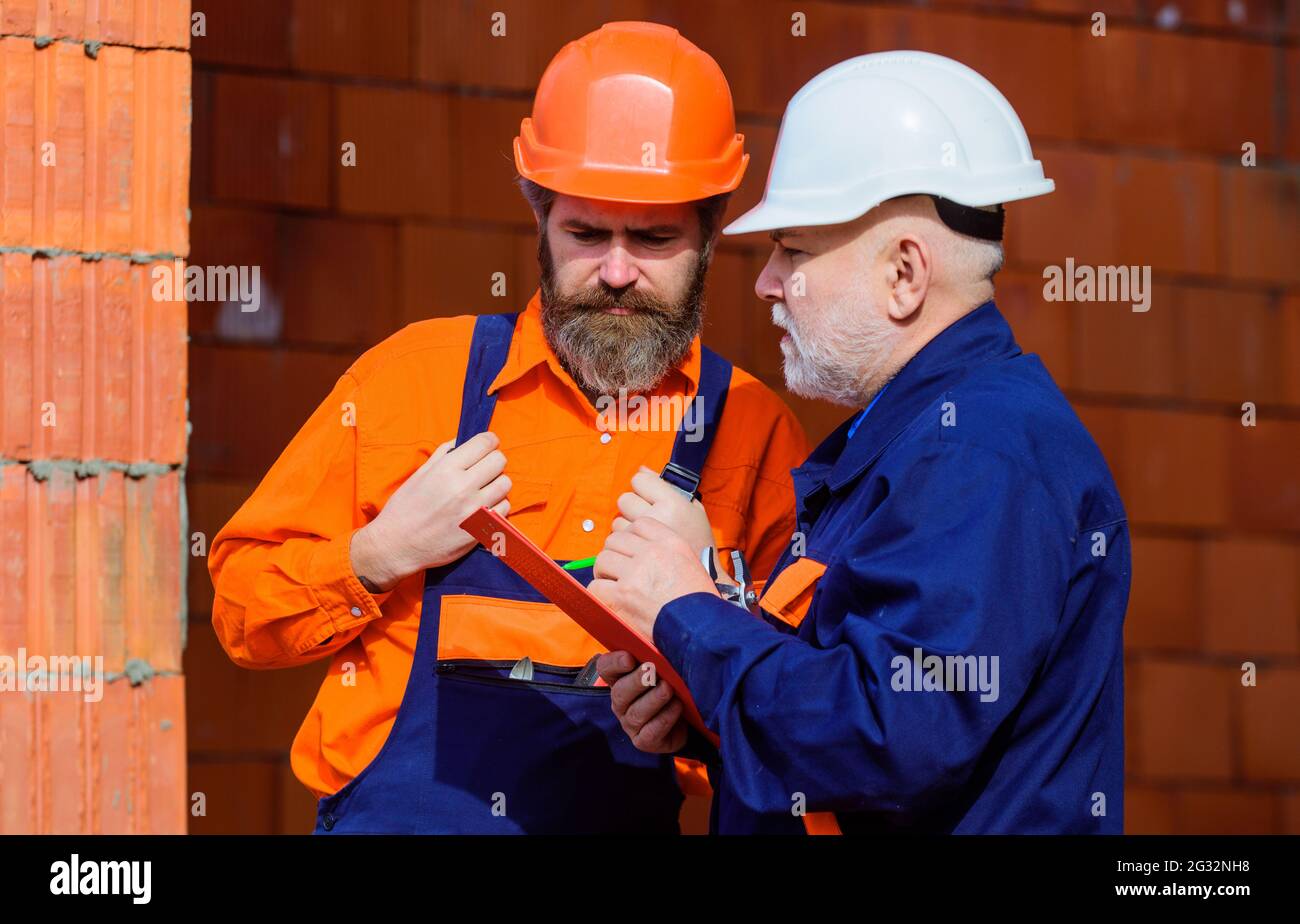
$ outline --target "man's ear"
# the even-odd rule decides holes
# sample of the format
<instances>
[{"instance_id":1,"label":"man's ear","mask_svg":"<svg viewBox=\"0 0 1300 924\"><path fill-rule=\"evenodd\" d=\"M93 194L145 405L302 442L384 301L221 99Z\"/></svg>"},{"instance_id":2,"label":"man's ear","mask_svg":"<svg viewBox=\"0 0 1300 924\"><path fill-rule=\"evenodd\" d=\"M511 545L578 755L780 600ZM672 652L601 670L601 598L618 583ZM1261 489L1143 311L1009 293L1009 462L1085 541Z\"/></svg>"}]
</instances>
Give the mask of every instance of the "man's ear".
<instances>
[{"instance_id":1,"label":"man's ear","mask_svg":"<svg viewBox=\"0 0 1300 924\"><path fill-rule=\"evenodd\" d=\"M888 268L888 312L892 320L903 322L912 318L924 302L932 272L932 255L929 247L923 238L912 233L907 233L900 236L891 246Z\"/></svg>"}]
</instances>

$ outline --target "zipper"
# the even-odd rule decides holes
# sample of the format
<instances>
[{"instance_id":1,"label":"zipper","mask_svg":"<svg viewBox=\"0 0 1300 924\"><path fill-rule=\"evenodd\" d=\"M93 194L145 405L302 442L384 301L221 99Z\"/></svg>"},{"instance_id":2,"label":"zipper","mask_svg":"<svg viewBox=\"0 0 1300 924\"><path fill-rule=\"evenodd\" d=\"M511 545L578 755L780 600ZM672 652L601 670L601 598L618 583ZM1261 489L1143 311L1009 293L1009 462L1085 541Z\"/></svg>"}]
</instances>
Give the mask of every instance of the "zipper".
<instances>
[{"instance_id":1,"label":"zipper","mask_svg":"<svg viewBox=\"0 0 1300 924\"><path fill-rule=\"evenodd\" d=\"M523 687L548 691L587 695L609 696L610 687L582 686L552 681L531 680L527 681L476 672L488 669L510 669L516 661L490 661L471 659L456 659L435 662L434 670L437 675L453 680L500 686ZM534 674L546 674L575 679L582 667L562 667L534 662Z\"/></svg>"}]
</instances>

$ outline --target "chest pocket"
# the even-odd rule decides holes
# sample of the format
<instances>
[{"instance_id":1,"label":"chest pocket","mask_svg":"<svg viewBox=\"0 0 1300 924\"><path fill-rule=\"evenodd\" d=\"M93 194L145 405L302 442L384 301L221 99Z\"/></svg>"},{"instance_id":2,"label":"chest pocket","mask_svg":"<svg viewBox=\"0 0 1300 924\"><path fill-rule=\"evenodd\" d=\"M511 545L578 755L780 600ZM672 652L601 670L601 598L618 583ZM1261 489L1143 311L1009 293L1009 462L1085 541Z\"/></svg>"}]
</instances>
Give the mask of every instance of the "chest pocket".
<instances>
[{"instance_id":1,"label":"chest pocket","mask_svg":"<svg viewBox=\"0 0 1300 924\"><path fill-rule=\"evenodd\" d=\"M780 620L797 629L808 614L817 583L826 569L825 564L805 556L797 559L778 574L776 578L769 581L759 602L760 607L773 617Z\"/></svg>"},{"instance_id":2,"label":"chest pocket","mask_svg":"<svg viewBox=\"0 0 1300 924\"><path fill-rule=\"evenodd\" d=\"M551 492L551 482L517 478L509 472L505 472L511 478L511 488L508 494L511 515L528 509L544 507Z\"/></svg>"}]
</instances>

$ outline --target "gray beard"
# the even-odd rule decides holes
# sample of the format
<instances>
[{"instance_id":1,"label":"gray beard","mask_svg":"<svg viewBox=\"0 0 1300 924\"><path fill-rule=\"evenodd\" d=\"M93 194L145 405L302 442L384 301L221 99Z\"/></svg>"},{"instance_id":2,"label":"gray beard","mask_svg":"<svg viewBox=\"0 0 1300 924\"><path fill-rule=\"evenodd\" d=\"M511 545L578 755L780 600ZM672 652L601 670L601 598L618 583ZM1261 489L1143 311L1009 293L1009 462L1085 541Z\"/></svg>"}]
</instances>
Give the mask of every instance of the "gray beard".
<instances>
[{"instance_id":1,"label":"gray beard","mask_svg":"<svg viewBox=\"0 0 1300 924\"><path fill-rule=\"evenodd\" d=\"M864 407L894 373L887 372L882 379L872 380L873 372L878 377L889 347L878 333L874 334L868 329L846 331L834 326L824 333L821 341L811 339L800 332L782 302L772 307L772 322L791 336L791 342L781 344L784 377L788 391L801 397L826 401L838 405L854 408Z\"/></svg>"}]
</instances>

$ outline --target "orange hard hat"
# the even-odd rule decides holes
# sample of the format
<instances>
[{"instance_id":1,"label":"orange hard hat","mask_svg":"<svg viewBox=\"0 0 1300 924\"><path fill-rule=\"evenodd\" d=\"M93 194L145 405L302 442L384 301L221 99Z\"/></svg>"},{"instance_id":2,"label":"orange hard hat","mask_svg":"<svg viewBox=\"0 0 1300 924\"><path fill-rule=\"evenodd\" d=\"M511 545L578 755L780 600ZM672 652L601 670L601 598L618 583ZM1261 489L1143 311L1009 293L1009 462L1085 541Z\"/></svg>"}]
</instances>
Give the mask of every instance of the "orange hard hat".
<instances>
[{"instance_id":1,"label":"orange hard hat","mask_svg":"<svg viewBox=\"0 0 1300 924\"><path fill-rule=\"evenodd\" d=\"M725 77L714 59L668 26L642 22L611 22L564 47L551 61L539 82L531 118L525 118L513 145L518 174L548 189L574 196L632 203L685 203L736 189L748 164L743 135L736 133L732 99Z\"/></svg>"}]
</instances>

